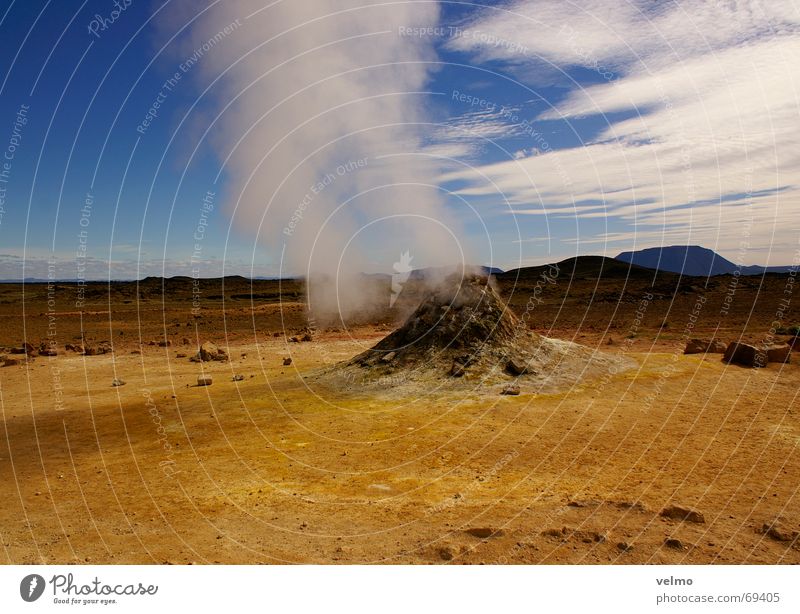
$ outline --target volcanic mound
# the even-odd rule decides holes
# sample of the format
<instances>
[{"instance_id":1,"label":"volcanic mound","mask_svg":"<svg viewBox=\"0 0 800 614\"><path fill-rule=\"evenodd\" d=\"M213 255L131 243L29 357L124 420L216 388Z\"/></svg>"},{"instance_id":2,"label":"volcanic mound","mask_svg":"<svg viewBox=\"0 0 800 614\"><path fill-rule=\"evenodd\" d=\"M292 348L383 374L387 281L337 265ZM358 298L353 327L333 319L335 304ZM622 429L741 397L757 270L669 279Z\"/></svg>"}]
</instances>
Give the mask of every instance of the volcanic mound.
<instances>
[{"instance_id":1,"label":"volcanic mound","mask_svg":"<svg viewBox=\"0 0 800 614\"><path fill-rule=\"evenodd\" d=\"M429 390L437 388L471 388L516 394L513 387L518 386L522 392L552 392L573 385L582 379L622 370L633 365L632 361L616 356L595 351L577 344L543 337L530 330L524 321L512 312L492 286L489 278L479 275L452 275L436 286L428 290L420 304L403 325L369 349L349 360L325 369L319 374L321 381L346 391L369 390L395 390L423 385Z\"/></svg>"}]
</instances>

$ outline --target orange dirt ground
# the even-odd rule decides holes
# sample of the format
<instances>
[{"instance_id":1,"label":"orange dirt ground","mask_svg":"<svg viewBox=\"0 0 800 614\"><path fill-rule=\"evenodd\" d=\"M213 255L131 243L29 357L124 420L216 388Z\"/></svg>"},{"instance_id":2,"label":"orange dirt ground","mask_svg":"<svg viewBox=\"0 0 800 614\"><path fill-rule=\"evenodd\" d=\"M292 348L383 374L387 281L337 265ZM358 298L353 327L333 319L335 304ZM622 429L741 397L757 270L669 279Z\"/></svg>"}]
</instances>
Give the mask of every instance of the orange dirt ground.
<instances>
[{"instance_id":1,"label":"orange dirt ground","mask_svg":"<svg viewBox=\"0 0 800 614\"><path fill-rule=\"evenodd\" d=\"M763 286L740 286L730 312L720 319L718 310L728 282L722 277L714 290L679 280L652 300L637 327L635 310L651 281L644 277L631 284L573 275L573 283L550 284L530 323L536 331L634 359L636 368L589 381L557 394L534 394L522 384L522 395L510 398L477 390L403 399L388 394L348 395L317 389L304 375L354 355L386 336L393 314L353 329L318 332L310 343L288 343L286 338L305 325L302 290L279 303L280 294L258 298L255 314L249 299L204 299L201 318L192 317L186 295L101 294L80 313L71 308L70 288L59 290L58 326L59 354L0 369L0 498L0 542L5 563L800 563L800 545L763 532L763 526L778 521L785 538L800 530L800 353L791 364L752 369L723 365L719 355L683 355L684 328L698 295L707 299L692 335L757 340L767 334L786 280L777 276ZM1 344L10 346L46 336L46 286L27 288L24 320L19 286L4 286L0 292ZM114 354L83 356L62 349L83 331L88 340L114 340ZM226 348L230 362L192 363L187 359L206 338ZM524 285L500 286L519 314L532 294L534 276ZM701 512L704 523L661 517L660 511L671 504ZM194 385L201 372L214 378L210 388ZM146 344L167 337L171 347ZM125 386L111 387L114 377L124 379Z\"/></svg>"}]
</instances>

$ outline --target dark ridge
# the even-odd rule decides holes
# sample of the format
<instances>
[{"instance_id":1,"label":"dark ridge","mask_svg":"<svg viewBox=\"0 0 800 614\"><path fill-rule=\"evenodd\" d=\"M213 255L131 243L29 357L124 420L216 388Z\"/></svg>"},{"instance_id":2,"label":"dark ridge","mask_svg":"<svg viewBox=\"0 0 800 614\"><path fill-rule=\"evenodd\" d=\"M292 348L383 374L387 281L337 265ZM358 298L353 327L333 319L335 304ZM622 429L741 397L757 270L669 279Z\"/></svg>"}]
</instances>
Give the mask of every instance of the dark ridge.
<instances>
[{"instance_id":1,"label":"dark ridge","mask_svg":"<svg viewBox=\"0 0 800 614\"><path fill-rule=\"evenodd\" d=\"M496 276L497 280L508 284L517 280L526 282L538 279L544 274L552 277L557 270L557 277L561 279L595 279L599 278L614 279L624 279L628 278L643 279L650 279L654 277L653 271L645 268L615 259L601 256L579 256L563 260L557 263L520 268L507 271Z\"/></svg>"}]
</instances>

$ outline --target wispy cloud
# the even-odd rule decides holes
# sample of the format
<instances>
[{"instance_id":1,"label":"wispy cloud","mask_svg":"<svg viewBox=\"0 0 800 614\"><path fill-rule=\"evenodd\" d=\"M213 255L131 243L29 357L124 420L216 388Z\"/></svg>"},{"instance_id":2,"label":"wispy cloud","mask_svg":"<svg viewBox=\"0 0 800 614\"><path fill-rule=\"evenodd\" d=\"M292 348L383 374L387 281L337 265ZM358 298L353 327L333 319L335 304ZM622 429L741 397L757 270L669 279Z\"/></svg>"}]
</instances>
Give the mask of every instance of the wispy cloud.
<instances>
[{"instance_id":1,"label":"wispy cloud","mask_svg":"<svg viewBox=\"0 0 800 614\"><path fill-rule=\"evenodd\" d=\"M598 71L588 88L574 83L564 98L539 116L536 123L569 122L590 116L605 122L605 127L586 145L532 156L516 155L506 161L449 173L444 180L461 182L461 194L479 196L502 194L511 203L529 206L520 212L614 220L628 230L585 238L620 244L688 236L728 251L738 249L744 234L752 247L772 247L771 260L791 259L800 229L800 80L800 7L788 2L708 2L696 0L658 4L641 0L622 3L592 1L579 4L543 1L517 1L504 10L487 9L478 14L471 26L527 50L524 58L507 46L487 44L477 37L452 39L451 48L470 53L478 60L504 64L521 80L534 81L545 67L566 73L577 67Z\"/></svg>"}]
</instances>

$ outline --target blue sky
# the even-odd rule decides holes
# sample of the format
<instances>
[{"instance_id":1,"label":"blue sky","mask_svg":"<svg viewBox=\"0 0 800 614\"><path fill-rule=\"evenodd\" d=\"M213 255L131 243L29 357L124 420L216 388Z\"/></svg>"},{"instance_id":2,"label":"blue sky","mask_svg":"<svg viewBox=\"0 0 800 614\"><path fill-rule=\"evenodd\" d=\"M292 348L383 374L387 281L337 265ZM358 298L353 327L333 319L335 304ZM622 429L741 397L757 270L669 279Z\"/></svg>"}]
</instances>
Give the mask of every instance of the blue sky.
<instances>
[{"instance_id":1,"label":"blue sky","mask_svg":"<svg viewBox=\"0 0 800 614\"><path fill-rule=\"evenodd\" d=\"M800 13L790 2L760 3L549 2L425 3L377 11L357 1L334 3L326 0L259 10L268 3L248 0L185 2L122 1L116 19L114 0L63 2L0 2L3 83L0 92L0 146L7 162L5 182L0 183L0 278L45 277L51 258L61 278L74 278L81 263L88 278L134 278L148 275L293 274L324 268L358 243L356 266L368 271L389 271L398 254L410 249L418 266L462 259L506 268L553 261L579 254L607 254L664 244L702 244L744 264L789 264L798 259L800 134ZM312 196L308 212L299 205L312 186L329 174L333 185ZM303 233L280 233L300 206ZM426 225L391 226L393 218L426 219ZM336 173L338 166L364 158L365 168ZM426 185L425 190L386 189L386 183ZM143 125L154 102L161 104L147 126ZM344 117L337 104L358 104ZM344 7L351 11L342 17L324 17ZM325 126L309 120L324 111ZM260 119L274 99L274 115ZM369 134L334 141L338 134ZM75 258L84 243L86 259Z\"/></svg>"}]
</instances>

